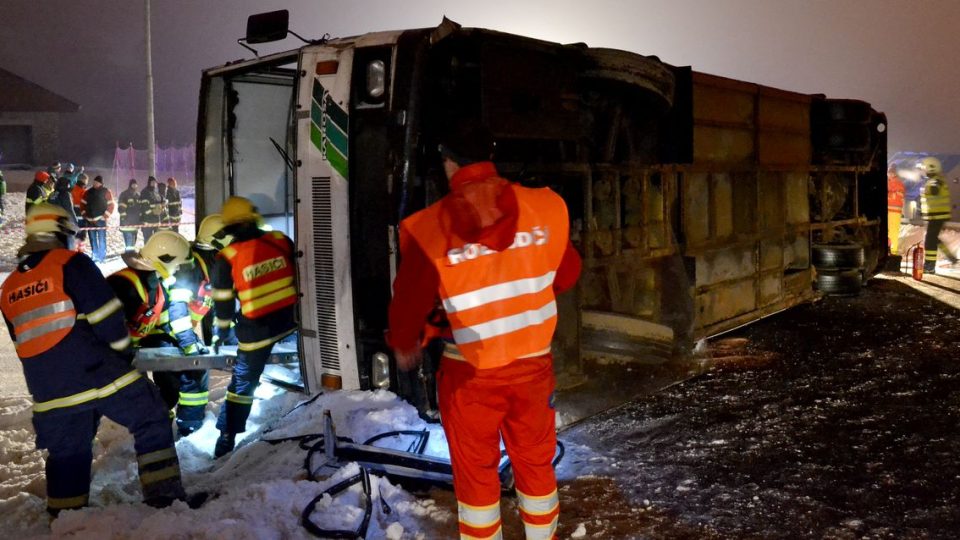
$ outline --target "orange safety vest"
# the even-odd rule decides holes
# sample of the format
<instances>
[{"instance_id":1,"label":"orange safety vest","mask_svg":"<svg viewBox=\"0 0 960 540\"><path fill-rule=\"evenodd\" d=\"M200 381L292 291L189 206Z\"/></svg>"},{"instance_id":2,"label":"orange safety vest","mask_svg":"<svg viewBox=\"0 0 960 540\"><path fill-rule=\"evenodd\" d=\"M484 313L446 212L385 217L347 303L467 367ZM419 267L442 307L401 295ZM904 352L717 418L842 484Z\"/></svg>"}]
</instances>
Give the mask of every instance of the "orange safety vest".
<instances>
[{"instance_id":1,"label":"orange safety vest","mask_svg":"<svg viewBox=\"0 0 960 540\"><path fill-rule=\"evenodd\" d=\"M260 237L231 244L220 252L231 265L232 276L243 315L248 318L255 319L296 303L295 271L292 252L283 233L273 231Z\"/></svg>"},{"instance_id":2,"label":"orange safety vest","mask_svg":"<svg viewBox=\"0 0 960 540\"><path fill-rule=\"evenodd\" d=\"M63 267L77 252L64 249L53 249L43 258L38 266L24 272L15 270L3 284L0 306L4 316L14 327L16 351L21 359L36 356L54 347L70 333L76 320L77 313L72 300L64 291Z\"/></svg>"},{"instance_id":3,"label":"orange safety vest","mask_svg":"<svg viewBox=\"0 0 960 540\"><path fill-rule=\"evenodd\" d=\"M556 327L557 309L552 284L569 240L569 224L566 205L557 194L547 188L535 189L512 185L517 198L519 213L515 240L508 249L498 252L476 243L467 243L447 231L447 235L438 234L442 205L435 204L405 220L403 224L434 264L439 276L439 295L451 327L453 338L462 358L481 370L503 366L517 359L548 351Z\"/></svg>"},{"instance_id":4,"label":"orange safety vest","mask_svg":"<svg viewBox=\"0 0 960 540\"><path fill-rule=\"evenodd\" d=\"M136 271L126 267L114 274L129 280L136 290L142 302L134 316L133 320L126 321L135 347L141 339L154 332L157 325L169 321L169 314L165 308L166 303L162 284L158 284L153 305L149 304L148 293Z\"/></svg>"},{"instance_id":5,"label":"orange safety vest","mask_svg":"<svg viewBox=\"0 0 960 540\"><path fill-rule=\"evenodd\" d=\"M888 212L901 213L904 205L905 193L905 188L903 182L898 179L892 179L888 178L888 182L887 186L888 192Z\"/></svg>"},{"instance_id":6,"label":"orange safety vest","mask_svg":"<svg viewBox=\"0 0 960 540\"><path fill-rule=\"evenodd\" d=\"M209 270L202 256L195 252L193 252L194 259L201 273L202 277L194 294L193 298L189 303L189 309L192 320L199 320L206 316L209 312L213 305L213 300L211 290L211 284Z\"/></svg>"}]
</instances>

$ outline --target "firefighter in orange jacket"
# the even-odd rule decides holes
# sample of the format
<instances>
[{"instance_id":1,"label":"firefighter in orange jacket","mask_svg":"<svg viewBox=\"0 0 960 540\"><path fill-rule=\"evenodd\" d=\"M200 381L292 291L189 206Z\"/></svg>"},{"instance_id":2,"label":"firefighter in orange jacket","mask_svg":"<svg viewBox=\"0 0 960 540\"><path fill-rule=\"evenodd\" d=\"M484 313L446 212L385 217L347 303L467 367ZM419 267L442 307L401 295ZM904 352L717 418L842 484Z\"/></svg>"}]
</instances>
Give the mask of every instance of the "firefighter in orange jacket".
<instances>
[{"instance_id":1,"label":"firefighter in orange jacket","mask_svg":"<svg viewBox=\"0 0 960 540\"><path fill-rule=\"evenodd\" d=\"M128 266L110 275L107 280L123 306L123 312L136 347L177 346L184 355L193 356L207 352L193 329L189 311L190 293L173 289L176 269L190 257L189 243L184 237L171 231L161 231L151 236L139 253L125 253L123 257ZM187 436L200 427L207 399L205 370L187 370L179 372L154 372L153 377L170 412L176 407L176 422L180 436Z\"/></svg>"},{"instance_id":2,"label":"firefighter in orange jacket","mask_svg":"<svg viewBox=\"0 0 960 540\"><path fill-rule=\"evenodd\" d=\"M144 501L160 507L184 496L177 457L165 407L156 388L130 365L133 355L120 303L93 262L87 256L68 249L76 228L63 208L42 202L29 210L25 222L27 238L19 253L19 263L1 287L0 306L23 366L26 382L35 402L33 419L37 446L50 451L46 461L47 509L52 513L86 506L89 495L93 443L100 417L104 415L127 428L133 434Z\"/></svg>"},{"instance_id":3,"label":"firefighter in orange jacket","mask_svg":"<svg viewBox=\"0 0 960 540\"><path fill-rule=\"evenodd\" d=\"M500 178L491 159L493 143L487 130L467 122L446 138L440 150L451 192L435 204L403 220L400 226L401 259L389 312L391 342L399 369L410 370L421 361L420 342L422 329L438 297L451 326L438 373L439 403L444 430L449 441L461 538L497 538L501 536L499 464L501 436L512 463L527 538L554 538L559 516L559 502L552 462L556 446L555 415L552 402L555 383L550 345L557 321L555 294L573 286L580 272L580 257L569 241L569 222L565 202L549 188L530 189Z\"/></svg>"},{"instance_id":4,"label":"firefighter in orange jacket","mask_svg":"<svg viewBox=\"0 0 960 540\"><path fill-rule=\"evenodd\" d=\"M897 254L899 249L899 234L904 204L905 194L905 187L903 181L899 178L895 164L891 164L888 169L888 180L887 184L888 196L888 241L891 254Z\"/></svg>"},{"instance_id":5,"label":"firefighter in orange jacket","mask_svg":"<svg viewBox=\"0 0 960 540\"><path fill-rule=\"evenodd\" d=\"M253 395L274 344L295 333L297 327L295 315L297 297L293 241L280 232L267 232L260 229L261 217L251 202L243 197L232 197L223 204L221 217L225 233L233 238L231 243L219 252L212 270L215 333L219 341L229 336L236 317L235 333L238 344L238 352L231 381L228 387L224 406L220 410L217 426L221 433L216 443L214 454L217 458L234 450L236 434L244 432L253 401ZM236 313L237 299L240 305L240 313Z\"/></svg>"}]
</instances>

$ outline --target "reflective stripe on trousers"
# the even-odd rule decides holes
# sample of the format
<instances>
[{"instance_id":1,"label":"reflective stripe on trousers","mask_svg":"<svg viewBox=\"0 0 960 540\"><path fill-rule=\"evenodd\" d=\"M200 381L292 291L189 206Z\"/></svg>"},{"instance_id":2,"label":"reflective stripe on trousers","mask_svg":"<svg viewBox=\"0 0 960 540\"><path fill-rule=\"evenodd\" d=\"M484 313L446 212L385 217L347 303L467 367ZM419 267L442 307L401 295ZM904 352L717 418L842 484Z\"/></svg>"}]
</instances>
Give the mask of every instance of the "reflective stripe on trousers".
<instances>
[{"instance_id":1,"label":"reflective stripe on trousers","mask_svg":"<svg viewBox=\"0 0 960 540\"><path fill-rule=\"evenodd\" d=\"M69 396L43 402L36 403L33 407L33 412L44 412L56 409L79 405L91 401L109 396L141 378L141 374L137 370L133 370L118 378L104 387L92 389Z\"/></svg>"}]
</instances>

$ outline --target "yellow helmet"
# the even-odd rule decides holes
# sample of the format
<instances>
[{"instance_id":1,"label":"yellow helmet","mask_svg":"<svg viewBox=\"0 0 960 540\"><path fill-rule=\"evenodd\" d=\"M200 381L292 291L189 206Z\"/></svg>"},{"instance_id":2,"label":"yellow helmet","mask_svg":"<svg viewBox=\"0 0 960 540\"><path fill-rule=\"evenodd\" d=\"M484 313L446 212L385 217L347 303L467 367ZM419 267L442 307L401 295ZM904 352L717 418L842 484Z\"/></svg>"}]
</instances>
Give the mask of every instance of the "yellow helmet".
<instances>
[{"instance_id":1,"label":"yellow helmet","mask_svg":"<svg viewBox=\"0 0 960 540\"><path fill-rule=\"evenodd\" d=\"M40 203L30 207L26 213L25 224L25 232L27 236L31 236L49 233L57 234L56 233L73 236L78 232L77 226L70 217L66 210L60 206L49 203Z\"/></svg>"},{"instance_id":2,"label":"yellow helmet","mask_svg":"<svg viewBox=\"0 0 960 540\"><path fill-rule=\"evenodd\" d=\"M175 232L166 230L154 233L140 251L140 256L155 269L159 272L164 279L168 278L176 271L177 267L187 261L191 255L189 242L181 235Z\"/></svg>"},{"instance_id":3,"label":"yellow helmet","mask_svg":"<svg viewBox=\"0 0 960 540\"><path fill-rule=\"evenodd\" d=\"M228 245L232 240L232 236L225 234L223 230L225 226L223 222L221 214L212 214L205 217L199 225L196 237L196 243L201 245L213 247L219 250Z\"/></svg>"},{"instance_id":4,"label":"yellow helmet","mask_svg":"<svg viewBox=\"0 0 960 540\"><path fill-rule=\"evenodd\" d=\"M228 199L223 205L221 212L221 218L224 226L234 225L234 224L250 222L257 223L262 219L257 209L250 200L243 197L233 196Z\"/></svg>"},{"instance_id":5,"label":"yellow helmet","mask_svg":"<svg viewBox=\"0 0 960 540\"><path fill-rule=\"evenodd\" d=\"M942 166L940 160L931 156L923 158L918 162L918 168L925 173L925 175L929 177L939 175L942 173Z\"/></svg>"}]
</instances>

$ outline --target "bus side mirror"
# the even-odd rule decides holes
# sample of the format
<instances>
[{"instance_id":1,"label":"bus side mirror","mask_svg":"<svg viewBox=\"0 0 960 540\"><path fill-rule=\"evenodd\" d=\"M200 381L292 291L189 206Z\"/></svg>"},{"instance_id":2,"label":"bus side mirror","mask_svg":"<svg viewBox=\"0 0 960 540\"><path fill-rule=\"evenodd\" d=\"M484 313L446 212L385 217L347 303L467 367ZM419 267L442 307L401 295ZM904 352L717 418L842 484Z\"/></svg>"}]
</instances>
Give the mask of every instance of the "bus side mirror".
<instances>
[{"instance_id":1,"label":"bus side mirror","mask_svg":"<svg viewBox=\"0 0 960 540\"><path fill-rule=\"evenodd\" d=\"M251 44L263 43L281 40L287 37L289 28L289 13L286 9L252 15L248 17L245 41Z\"/></svg>"}]
</instances>

